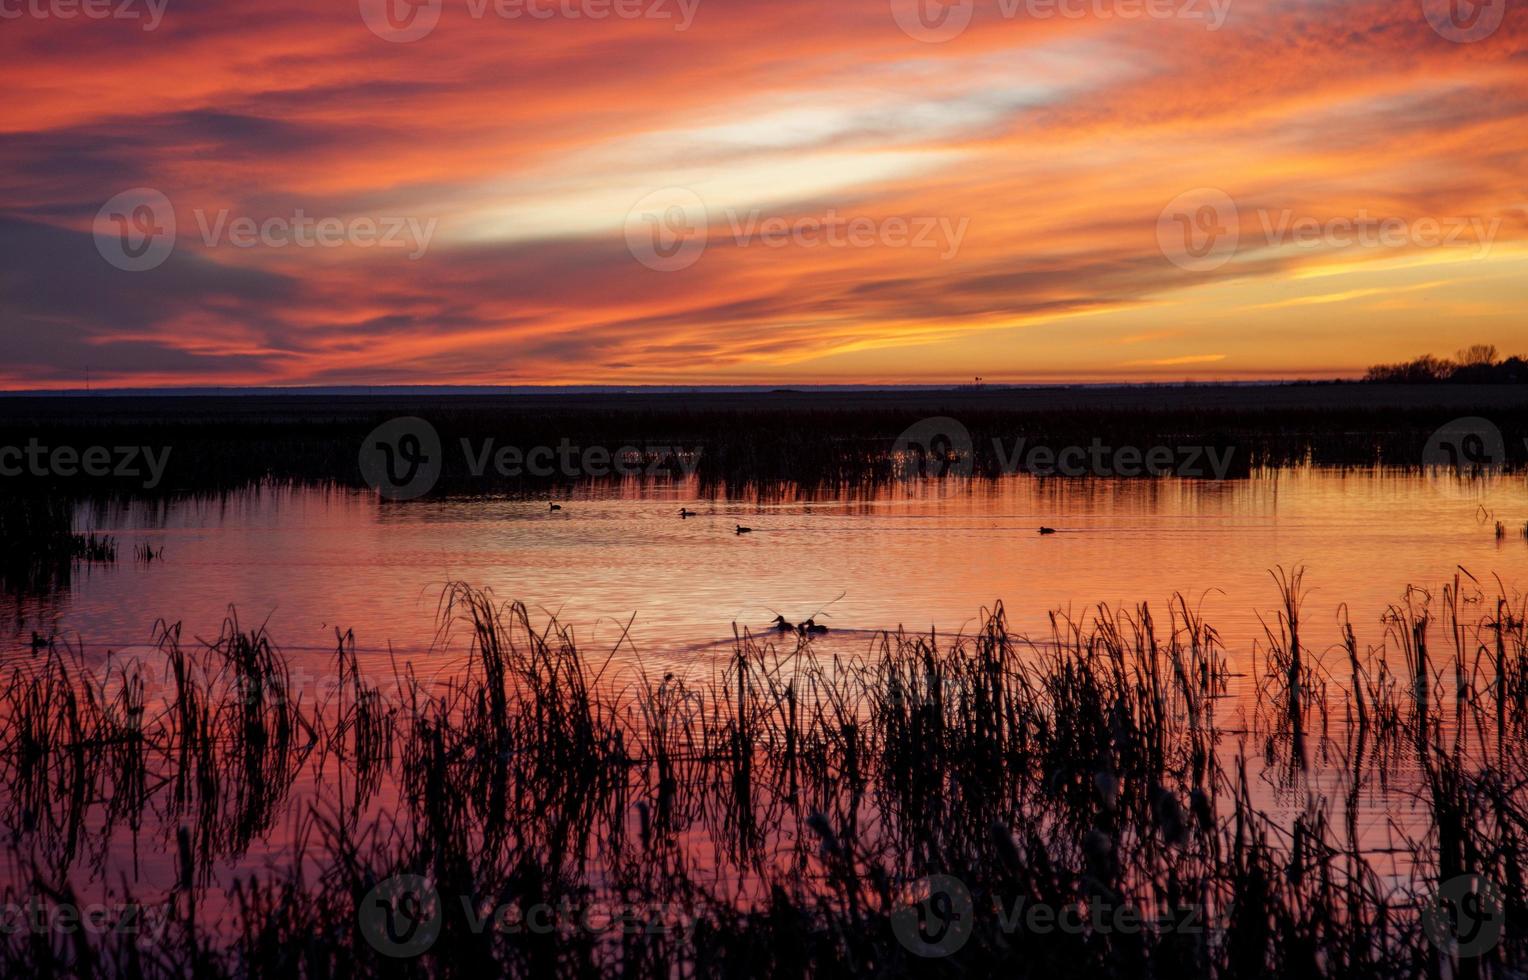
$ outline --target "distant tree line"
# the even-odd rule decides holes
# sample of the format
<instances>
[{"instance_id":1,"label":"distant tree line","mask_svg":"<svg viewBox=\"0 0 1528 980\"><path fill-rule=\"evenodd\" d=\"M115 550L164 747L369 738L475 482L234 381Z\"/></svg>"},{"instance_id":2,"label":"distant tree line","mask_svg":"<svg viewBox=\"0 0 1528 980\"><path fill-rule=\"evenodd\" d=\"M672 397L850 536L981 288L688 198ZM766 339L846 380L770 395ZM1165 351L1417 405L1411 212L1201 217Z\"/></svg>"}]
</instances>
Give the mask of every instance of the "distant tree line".
<instances>
[{"instance_id":1,"label":"distant tree line","mask_svg":"<svg viewBox=\"0 0 1528 980\"><path fill-rule=\"evenodd\" d=\"M1521 354L1501 359L1494 345L1477 344L1457 351L1453 359L1424 355L1408 362L1372 366L1366 373L1364 380L1368 382L1402 384L1452 383L1528 383L1528 361Z\"/></svg>"}]
</instances>

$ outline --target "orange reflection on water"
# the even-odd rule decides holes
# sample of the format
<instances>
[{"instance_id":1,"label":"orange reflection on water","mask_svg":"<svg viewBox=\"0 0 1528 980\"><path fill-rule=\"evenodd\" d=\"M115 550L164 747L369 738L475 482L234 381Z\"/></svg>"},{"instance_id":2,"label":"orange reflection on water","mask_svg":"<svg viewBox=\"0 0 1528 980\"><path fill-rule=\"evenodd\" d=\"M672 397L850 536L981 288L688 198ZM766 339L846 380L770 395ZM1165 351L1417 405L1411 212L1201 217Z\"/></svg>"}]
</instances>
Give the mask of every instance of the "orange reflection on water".
<instances>
[{"instance_id":1,"label":"orange reflection on water","mask_svg":"<svg viewBox=\"0 0 1528 980\"><path fill-rule=\"evenodd\" d=\"M1467 597L1490 597L1528 582L1528 542L1512 535L1498 542L1482 508L1516 528L1528 517L1522 478L1503 480L1479 492L1412 474L1277 471L1235 481L1006 479L893 485L869 494L786 493L763 501L698 500L691 485L628 485L576 490L552 513L543 499L472 498L391 504L345 492L262 490L214 502L179 502L156 510L140 504L95 515L99 525L130 548L141 541L166 549L163 562L92 569L78 578L72 591L15 622L14 650L32 629L79 637L90 649L144 643L156 618L184 622L187 635L213 635L232 604L246 623L264 622L288 653L332 650L335 627L354 630L363 651L429 656L442 585L460 579L552 614L576 629L581 646L609 650L627 630L640 655L671 664L705 663L730 644L733 623L763 631L778 612L794 623L813 615L841 642L859 642L881 629L960 631L1000 599L1015 630L1044 638L1052 609L1086 617L1098 602L1126 608L1147 601L1160 616L1174 593L1182 593L1219 631L1240 670L1278 599L1269 569L1306 565L1306 644L1318 650L1338 641L1337 611L1345 603L1361 643L1380 641L1379 617L1412 585L1435 591L1464 568ZM682 520L681 505L700 513Z\"/></svg>"}]
</instances>

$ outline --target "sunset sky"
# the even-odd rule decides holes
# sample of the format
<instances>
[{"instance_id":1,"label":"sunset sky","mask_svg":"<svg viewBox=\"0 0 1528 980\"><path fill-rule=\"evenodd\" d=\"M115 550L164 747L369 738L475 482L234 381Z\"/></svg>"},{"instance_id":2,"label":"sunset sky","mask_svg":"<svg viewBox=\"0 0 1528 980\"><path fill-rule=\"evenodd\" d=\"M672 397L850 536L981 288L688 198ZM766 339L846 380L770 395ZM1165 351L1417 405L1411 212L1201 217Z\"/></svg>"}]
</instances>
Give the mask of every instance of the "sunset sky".
<instances>
[{"instance_id":1,"label":"sunset sky","mask_svg":"<svg viewBox=\"0 0 1528 980\"><path fill-rule=\"evenodd\" d=\"M126 385L925 383L953 381L1150 380L1354 376L1369 364L1485 342L1516 353L1528 346L1528 8L1513 0L1496 30L1450 29L1444 0L1158 0L1166 16L1146 16L1143 0L1073 0L1081 17L1060 16L1052 3L987 0L918 12L912 0L621 0L626 12L594 19L612 0L518 0L508 9L455 0L381 20L366 2L125 0L138 19L63 18L68 0L0 0L0 160L0 389ZM132 272L112 263L113 225L163 234L163 222L139 223L137 188L156 190L173 210L173 246L154 267ZM301 212L344 238L300 245L270 225ZM1215 236L1206 257L1174 246L1173 235ZM278 231L257 241L238 240L240 218ZM399 248L368 239L396 226ZM1388 219L1385 242L1360 234Z\"/></svg>"}]
</instances>

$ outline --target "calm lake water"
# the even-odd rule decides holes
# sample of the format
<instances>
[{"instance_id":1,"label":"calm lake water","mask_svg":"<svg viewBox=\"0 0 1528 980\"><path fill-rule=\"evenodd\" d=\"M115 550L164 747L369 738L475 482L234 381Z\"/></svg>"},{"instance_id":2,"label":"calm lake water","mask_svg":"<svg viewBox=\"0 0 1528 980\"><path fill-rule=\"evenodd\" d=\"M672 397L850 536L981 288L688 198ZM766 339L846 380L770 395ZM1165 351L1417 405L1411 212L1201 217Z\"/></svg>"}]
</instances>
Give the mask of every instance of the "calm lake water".
<instances>
[{"instance_id":1,"label":"calm lake water","mask_svg":"<svg viewBox=\"0 0 1528 980\"><path fill-rule=\"evenodd\" d=\"M1522 476L1468 486L1413 473L1282 470L1235 481L1005 479L899 485L873 495L821 495L751 503L698 500L692 486L640 485L584 489L559 497L560 512L543 500L464 499L387 503L357 492L261 489L219 500L130 505L80 513L80 523L118 537L123 558L114 566L81 569L69 591L27 604L4 619L7 656L21 655L33 629L83 645L87 653L146 644L157 619L183 622L186 636L214 637L231 606L246 628L263 622L288 656L332 653L335 628L353 629L363 654L427 659L436 646L437 604L444 584L457 578L560 617L587 650L609 650L626 630L644 662L702 664L730 650L733 623L763 632L777 611L794 622L816 614L834 643L865 644L881 629L957 631L975 626L982 609L1001 599L1014 630L1044 638L1052 609L1086 616L1094 605L1150 603L1160 621L1173 594L1180 591L1217 628L1240 670L1278 600L1270 568L1306 565L1305 642L1318 651L1337 640L1338 607L1346 603L1361 644L1383 639L1380 616L1410 585L1434 591L1466 569L1465 589L1490 600L1528 586L1528 543L1521 535L1528 499ZM163 560L144 565L131 558L139 543L163 549ZM1494 537L1496 519L1509 525L1505 540ZM700 513L686 520L677 515L682 505Z\"/></svg>"},{"instance_id":2,"label":"calm lake water","mask_svg":"<svg viewBox=\"0 0 1528 980\"><path fill-rule=\"evenodd\" d=\"M336 628L354 630L362 666L385 688L394 662L411 661L423 679L461 667L466 642L437 635L438 605L445 583L460 579L573 626L581 651L597 660L620 645L607 676L672 671L715 677L728 661L734 623L765 634L776 611L795 621L814 614L833 631L813 642L820 652L866 653L882 629L953 633L976 627L982 609L1004 601L1012 630L1045 639L1052 609L1086 617L1099 602L1122 608L1148 601L1159 624L1177 592L1219 630L1234 675L1219 751L1262 756L1262 741L1245 741L1264 618L1273 624L1279 596L1269 569L1306 567L1302 640L1318 654L1338 641L1339 608L1346 605L1362 646L1385 642L1381 615L1412 586L1433 592L1462 575L1466 615L1484 617L1500 592L1517 602L1528 578L1528 497L1521 477L1480 487L1397 473L1298 470L1224 482L1005 479L900 485L871 496L819 495L746 503L698 499L692 485L597 487L562 496L555 512L546 500L454 499L392 504L353 492L270 489L205 500L81 510L79 524L117 537L122 557L116 565L81 568L67 590L21 602L8 597L0 637L6 667L37 665L31 631L57 637L95 666L142 657L151 703L168 693L168 673L150 645L157 620L181 621L185 637L215 638L232 608L246 630L263 622L300 677L332 676ZM217 852L199 914L208 930L231 929L231 880L304 860L291 830L301 813L339 813L349 782L333 756L316 754L257 836ZM184 814L146 827L106 820L88 839L85 855L61 863L85 894L110 896L120 882L150 900L174 895L174 833ZM1393 779L1350 799L1358 839L1389 863L1375 866L1397 883L1412 872L1396 834L1422 835L1429 816L1403 759ZM1260 812L1288 827L1318 798L1346 799L1344 762L1322 750L1301 778L1270 762L1260 767L1251 796ZM731 873L721 845L694 828L685 832L698 868L724 882ZM402 802L391 774L364 803L365 818L388 820ZM0 866L0 885L25 881L28 873L19 850ZM164 550L162 561L135 562L138 545ZM788 820L770 847L800 837ZM1343 676L1344 656L1335 652L1328 676ZM1495 520L1510 528L1498 541Z\"/></svg>"}]
</instances>

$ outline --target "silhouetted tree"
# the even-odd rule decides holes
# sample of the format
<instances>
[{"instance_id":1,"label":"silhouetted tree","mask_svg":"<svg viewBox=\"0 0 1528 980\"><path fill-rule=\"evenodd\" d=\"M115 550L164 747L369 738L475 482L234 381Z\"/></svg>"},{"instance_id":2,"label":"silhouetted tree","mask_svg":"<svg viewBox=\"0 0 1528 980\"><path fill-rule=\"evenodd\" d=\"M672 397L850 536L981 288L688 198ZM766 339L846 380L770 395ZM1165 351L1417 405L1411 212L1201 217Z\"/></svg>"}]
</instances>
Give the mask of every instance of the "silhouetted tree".
<instances>
[{"instance_id":1,"label":"silhouetted tree","mask_svg":"<svg viewBox=\"0 0 1528 980\"><path fill-rule=\"evenodd\" d=\"M1497 361L1497 350L1495 346L1486 344L1476 344L1459 350L1456 354L1456 358L1459 364L1466 367L1494 365Z\"/></svg>"},{"instance_id":2,"label":"silhouetted tree","mask_svg":"<svg viewBox=\"0 0 1528 980\"><path fill-rule=\"evenodd\" d=\"M1528 363L1520 354L1500 361L1495 345L1475 344L1457 351L1455 360L1426 355L1401 363L1373 366L1366 372L1364 380L1371 383L1422 384L1446 382L1453 383L1491 384L1528 382Z\"/></svg>"},{"instance_id":3,"label":"silhouetted tree","mask_svg":"<svg viewBox=\"0 0 1528 980\"><path fill-rule=\"evenodd\" d=\"M1456 366L1452 362L1430 355L1424 355L1411 361L1388 365L1379 365L1369 368L1364 380L1375 382L1413 384L1428 383L1446 380L1451 376Z\"/></svg>"}]
</instances>

